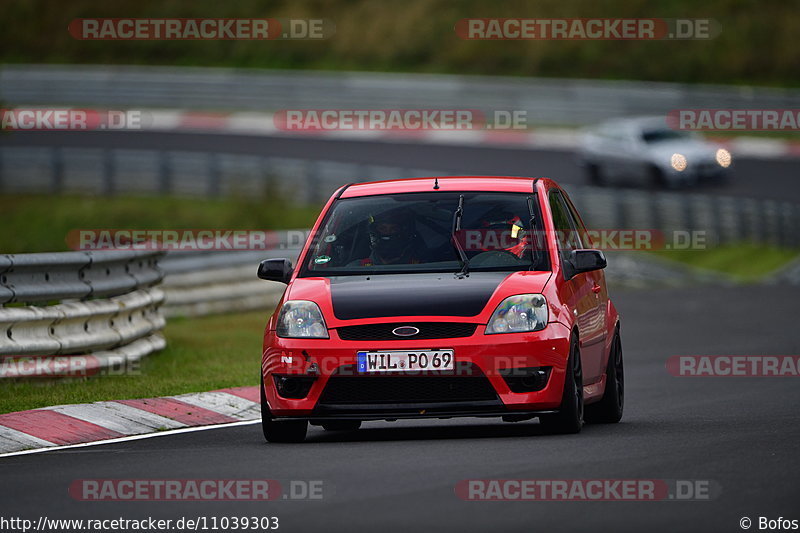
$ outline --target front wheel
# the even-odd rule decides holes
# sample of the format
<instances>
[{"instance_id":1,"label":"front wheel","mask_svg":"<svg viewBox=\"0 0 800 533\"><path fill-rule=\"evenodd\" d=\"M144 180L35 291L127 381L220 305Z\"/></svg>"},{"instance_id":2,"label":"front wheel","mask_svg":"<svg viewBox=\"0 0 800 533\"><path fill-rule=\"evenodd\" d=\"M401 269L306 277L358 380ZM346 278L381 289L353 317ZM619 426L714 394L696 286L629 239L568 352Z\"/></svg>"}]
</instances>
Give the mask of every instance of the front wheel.
<instances>
[{"instance_id":1,"label":"front wheel","mask_svg":"<svg viewBox=\"0 0 800 533\"><path fill-rule=\"evenodd\" d=\"M308 423L304 420L286 420L280 421L273 419L265 396L263 376L262 375L261 388L261 410L263 434L267 442L276 443L292 443L301 442L305 439L308 427Z\"/></svg>"},{"instance_id":2,"label":"front wheel","mask_svg":"<svg viewBox=\"0 0 800 533\"><path fill-rule=\"evenodd\" d=\"M619 330L616 330L611 346L606 372L606 385L602 400L586 407L586 421L592 423L617 423L622 419L624 404L624 374L622 348Z\"/></svg>"},{"instance_id":3,"label":"front wheel","mask_svg":"<svg viewBox=\"0 0 800 533\"><path fill-rule=\"evenodd\" d=\"M558 413L540 416L540 423L548 433L571 434L580 432L583 424L584 406L582 375L582 368L578 341L573 337L570 347L570 354L567 365L565 376L564 390L562 396L562 401Z\"/></svg>"}]
</instances>

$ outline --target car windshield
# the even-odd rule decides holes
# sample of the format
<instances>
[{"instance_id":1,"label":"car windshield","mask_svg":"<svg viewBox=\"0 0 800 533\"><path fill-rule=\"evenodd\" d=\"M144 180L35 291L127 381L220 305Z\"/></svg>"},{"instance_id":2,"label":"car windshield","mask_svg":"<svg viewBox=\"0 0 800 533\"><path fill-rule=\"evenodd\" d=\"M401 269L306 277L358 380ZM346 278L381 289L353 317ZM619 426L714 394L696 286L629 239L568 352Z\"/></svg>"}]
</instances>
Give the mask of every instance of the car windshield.
<instances>
[{"instance_id":1,"label":"car windshield","mask_svg":"<svg viewBox=\"0 0 800 533\"><path fill-rule=\"evenodd\" d=\"M668 129L652 129L650 130L645 130L642 134L642 138L646 143L650 144L667 141L680 140L686 140L691 137L685 132Z\"/></svg>"},{"instance_id":2,"label":"car windshield","mask_svg":"<svg viewBox=\"0 0 800 533\"><path fill-rule=\"evenodd\" d=\"M469 271L550 270L545 246L533 237L542 235L538 202L532 202L534 213L534 232L530 227L529 194L482 192L430 192L359 197L337 200L321 226L321 230L312 243L302 269L300 276L322 276L417 272L460 272L465 264L458 250L459 244L469 262ZM455 233L458 245L454 242L453 221L462 196L463 211L460 220L461 229Z\"/></svg>"}]
</instances>

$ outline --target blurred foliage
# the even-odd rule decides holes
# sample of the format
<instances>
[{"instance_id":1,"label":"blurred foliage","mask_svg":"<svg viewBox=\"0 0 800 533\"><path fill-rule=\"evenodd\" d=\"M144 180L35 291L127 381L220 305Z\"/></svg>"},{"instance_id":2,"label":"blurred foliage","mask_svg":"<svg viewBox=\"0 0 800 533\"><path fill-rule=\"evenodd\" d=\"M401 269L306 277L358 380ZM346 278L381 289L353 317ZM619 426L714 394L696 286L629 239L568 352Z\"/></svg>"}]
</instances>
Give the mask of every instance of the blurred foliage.
<instances>
[{"instance_id":1,"label":"blurred foliage","mask_svg":"<svg viewBox=\"0 0 800 533\"><path fill-rule=\"evenodd\" d=\"M0 5L0 62L145 64L382 71L405 71L528 76L625 79L790 86L800 85L800 47L796 46L796 32L800 25L798 2L782 0L663 0L657 3L640 0L600 0L592 3L573 0L549 0L492 2L488 0L257 0L245 2L154 0L117 0L111 3L94 0L4 0ZM327 18L337 24L336 36L324 41L81 41L70 37L66 29L71 19L93 17L228 17ZM459 19L470 17L549 18L631 17L710 18L721 22L722 34L713 40L681 41L467 41L459 39L452 28Z\"/></svg>"}]
</instances>

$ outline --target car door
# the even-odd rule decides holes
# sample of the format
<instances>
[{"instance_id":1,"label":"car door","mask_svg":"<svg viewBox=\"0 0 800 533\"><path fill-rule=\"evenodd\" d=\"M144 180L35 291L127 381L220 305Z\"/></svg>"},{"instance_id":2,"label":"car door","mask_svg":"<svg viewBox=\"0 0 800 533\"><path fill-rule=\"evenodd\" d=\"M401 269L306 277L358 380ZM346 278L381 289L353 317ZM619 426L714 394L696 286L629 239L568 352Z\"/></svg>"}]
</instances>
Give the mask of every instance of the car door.
<instances>
[{"instance_id":1,"label":"car door","mask_svg":"<svg viewBox=\"0 0 800 533\"><path fill-rule=\"evenodd\" d=\"M594 271L575 274L575 276L561 284L561 295L565 302L573 309L579 333L584 384L590 384L598 380L602 374L602 363L604 334L601 325L598 290ZM578 225L560 191L554 189L550 191L548 199L558 237L559 254L562 267L570 251L584 248Z\"/></svg>"},{"instance_id":2,"label":"car door","mask_svg":"<svg viewBox=\"0 0 800 533\"><path fill-rule=\"evenodd\" d=\"M600 379L606 369L604 364L607 321L608 293L603 270L596 270L586 273L591 292L594 297L594 308L585 318L586 335L582 340L582 348L587 354L584 370L584 383L588 384ZM567 194L562 192L561 196L567 209L570 222L577 230L581 245L583 249L593 248L593 244L582 220Z\"/></svg>"}]
</instances>

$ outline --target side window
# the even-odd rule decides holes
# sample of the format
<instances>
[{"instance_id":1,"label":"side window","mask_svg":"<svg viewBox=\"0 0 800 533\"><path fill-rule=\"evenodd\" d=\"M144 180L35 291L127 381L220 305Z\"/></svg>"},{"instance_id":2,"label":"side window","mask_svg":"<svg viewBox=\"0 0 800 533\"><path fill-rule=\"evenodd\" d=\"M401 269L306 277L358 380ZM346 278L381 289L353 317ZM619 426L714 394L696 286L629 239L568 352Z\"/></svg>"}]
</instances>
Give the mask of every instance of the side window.
<instances>
[{"instance_id":1,"label":"side window","mask_svg":"<svg viewBox=\"0 0 800 533\"><path fill-rule=\"evenodd\" d=\"M557 233L556 237L561 251L569 251L582 248L581 242L578 233L576 232L570 216L560 194L556 191L550 191L548 199L553 218L553 222Z\"/></svg>"},{"instance_id":2,"label":"side window","mask_svg":"<svg viewBox=\"0 0 800 533\"><path fill-rule=\"evenodd\" d=\"M565 195L560 195L568 210L568 214L573 227L576 228L581 243L584 248L589 248L593 247L592 241L587 231L587 230L570 199Z\"/></svg>"}]
</instances>

